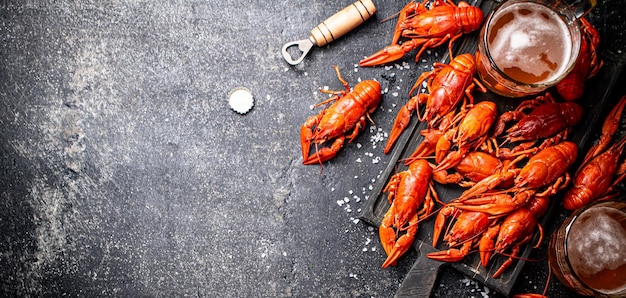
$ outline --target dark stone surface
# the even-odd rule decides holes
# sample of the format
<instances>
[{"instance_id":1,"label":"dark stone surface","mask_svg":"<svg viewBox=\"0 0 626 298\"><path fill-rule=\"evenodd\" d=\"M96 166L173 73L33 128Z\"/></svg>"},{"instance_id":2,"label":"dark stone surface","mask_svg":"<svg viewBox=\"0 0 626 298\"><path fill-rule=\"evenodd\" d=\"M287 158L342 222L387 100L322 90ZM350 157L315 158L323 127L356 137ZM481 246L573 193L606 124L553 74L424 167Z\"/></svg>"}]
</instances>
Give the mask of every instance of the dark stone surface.
<instances>
[{"instance_id":1,"label":"dark stone surface","mask_svg":"<svg viewBox=\"0 0 626 298\"><path fill-rule=\"evenodd\" d=\"M325 47L314 49L303 63L292 68L283 59L279 50L285 42L306 38L310 29L351 1L264 2L246 1L9 1L0 2L0 229L0 296L266 296L392 297L412 263L402 260L396 268L380 269L384 256L376 230L358 221L362 206L389 159L382 152L384 137L413 82L422 70L428 70L439 49L418 66L408 56L403 60L410 68L357 68L358 61L390 42L394 22L378 22L399 10L405 2L377 1L378 14L353 32ZM314 112L309 107L327 97L318 88L342 89L331 66L337 64L351 86L360 80L377 79L386 90L380 109L372 116L375 123L323 167L302 165L298 127ZM603 48L625 52L624 32L625 7L622 0L603 0L590 16L603 37ZM459 273L445 272L435 291L435 297L497 295ZM529 263L515 291L541 292L546 276L545 262ZM255 97L255 108L244 116L230 110L225 97L237 85L251 89ZM553 279L549 294L556 296L568 293Z\"/></svg>"}]
</instances>

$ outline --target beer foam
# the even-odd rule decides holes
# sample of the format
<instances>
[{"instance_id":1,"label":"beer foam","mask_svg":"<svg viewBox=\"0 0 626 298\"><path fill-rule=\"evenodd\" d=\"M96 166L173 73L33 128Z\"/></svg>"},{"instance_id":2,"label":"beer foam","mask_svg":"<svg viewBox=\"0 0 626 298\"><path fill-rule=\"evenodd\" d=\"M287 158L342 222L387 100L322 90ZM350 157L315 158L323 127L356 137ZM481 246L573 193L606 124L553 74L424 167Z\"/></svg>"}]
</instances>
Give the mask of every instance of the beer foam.
<instances>
[{"instance_id":1,"label":"beer foam","mask_svg":"<svg viewBox=\"0 0 626 298\"><path fill-rule=\"evenodd\" d=\"M571 234L568 240L568 253L571 263L575 268L576 273L580 275L592 276L604 270L615 270L624 265L626 262L626 233L619 220L602 211L588 210L580 216L576 223L576 229L583 232Z\"/></svg>"},{"instance_id":2,"label":"beer foam","mask_svg":"<svg viewBox=\"0 0 626 298\"><path fill-rule=\"evenodd\" d=\"M489 42L490 53L497 65L502 69L517 67L523 71L538 77L547 73L554 74L547 80L551 80L564 70L571 54L570 46L562 46L569 44L569 32L564 22L555 13L541 5L533 3L522 3L507 7L497 14L494 19L510 14L511 19L500 28L494 28L497 32L488 33L495 38Z\"/></svg>"}]
</instances>

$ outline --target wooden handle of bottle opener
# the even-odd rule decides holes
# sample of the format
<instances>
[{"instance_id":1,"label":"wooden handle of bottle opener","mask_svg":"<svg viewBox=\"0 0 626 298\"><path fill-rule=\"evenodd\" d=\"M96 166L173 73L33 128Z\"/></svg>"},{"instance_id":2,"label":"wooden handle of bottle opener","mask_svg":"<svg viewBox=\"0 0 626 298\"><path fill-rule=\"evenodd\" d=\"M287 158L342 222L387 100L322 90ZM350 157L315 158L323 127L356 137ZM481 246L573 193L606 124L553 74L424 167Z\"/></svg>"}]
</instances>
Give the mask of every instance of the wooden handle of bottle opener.
<instances>
[{"instance_id":1,"label":"wooden handle of bottle opener","mask_svg":"<svg viewBox=\"0 0 626 298\"><path fill-rule=\"evenodd\" d=\"M376 8L372 0L359 0L346 7L321 23L310 32L310 39L319 47L323 46L342 36L358 26L368 19L376 12Z\"/></svg>"}]
</instances>

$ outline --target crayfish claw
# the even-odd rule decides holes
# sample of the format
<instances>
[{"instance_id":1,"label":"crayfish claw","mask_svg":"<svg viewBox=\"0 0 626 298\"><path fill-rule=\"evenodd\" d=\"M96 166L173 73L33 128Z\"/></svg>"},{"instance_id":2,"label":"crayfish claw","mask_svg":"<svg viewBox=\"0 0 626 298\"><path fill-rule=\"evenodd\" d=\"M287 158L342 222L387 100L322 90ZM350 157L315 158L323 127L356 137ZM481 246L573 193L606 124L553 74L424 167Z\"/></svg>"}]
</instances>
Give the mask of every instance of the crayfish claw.
<instances>
[{"instance_id":1,"label":"crayfish claw","mask_svg":"<svg viewBox=\"0 0 626 298\"><path fill-rule=\"evenodd\" d=\"M368 67L380 65L387 63L392 62L401 58L405 55L405 52L403 51L401 46L396 44L397 45L391 45L386 47L370 56L363 59L359 62L359 66L364 67Z\"/></svg>"},{"instance_id":2,"label":"crayfish claw","mask_svg":"<svg viewBox=\"0 0 626 298\"><path fill-rule=\"evenodd\" d=\"M368 67L380 65L392 62L400 59L406 54L425 42L425 40L410 40L400 44L393 44L386 46L386 47L370 56L363 59L359 62L359 66L364 67Z\"/></svg>"},{"instance_id":3,"label":"crayfish claw","mask_svg":"<svg viewBox=\"0 0 626 298\"><path fill-rule=\"evenodd\" d=\"M440 251L427 254L427 257L434 260L448 262L457 262L463 260L463 258L468 254L462 250L456 249L452 248L454 249L449 249L444 251Z\"/></svg>"},{"instance_id":4,"label":"crayfish claw","mask_svg":"<svg viewBox=\"0 0 626 298\"><path fill-rule=\"evenodd\" d=\"M394 145L397 140L403 132L408 126L411 120L411 116L413 112L417 107L417 101L412 99L403 106L401 108L397 115L390 133L385 147L383 151L386 155L390 152Z\"/></svg>"},{"instance_id":5,"label":"crayfish claw","mask_svg":"<svg viewBox=\"0 0 626 298\"><path fill-rule=\"evenodd\" d=\"M388 256L384 263L383 262L382 268L386 268L391 265L393 267L396 263L398 258L399 258L405 253L406 253L411 246L414 240L414 235L406 234L398 238L391 250L388 254Z\"/></svg>"}]
</instances>

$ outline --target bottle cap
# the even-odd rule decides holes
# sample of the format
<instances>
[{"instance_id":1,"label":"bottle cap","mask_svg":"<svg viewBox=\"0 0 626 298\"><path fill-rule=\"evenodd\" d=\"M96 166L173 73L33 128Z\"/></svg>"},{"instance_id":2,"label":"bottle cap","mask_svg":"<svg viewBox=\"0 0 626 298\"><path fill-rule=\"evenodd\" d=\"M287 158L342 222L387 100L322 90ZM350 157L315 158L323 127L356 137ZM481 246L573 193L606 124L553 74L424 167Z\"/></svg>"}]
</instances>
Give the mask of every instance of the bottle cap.
<instances>
[{"instance_id":1,"label":"bottle cap","mask_svg":"<svg viewBox=\"0 0 626 298\"><path fill-rule=\"evenodd\" d=\"M250 90L244 87L237 87L232 90L229 94L228 99L229 104L232 110L242 115L247 113L251 110L254 105L254 99L252 94Z\"/></svg>"}]
</instances>

